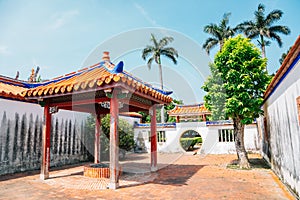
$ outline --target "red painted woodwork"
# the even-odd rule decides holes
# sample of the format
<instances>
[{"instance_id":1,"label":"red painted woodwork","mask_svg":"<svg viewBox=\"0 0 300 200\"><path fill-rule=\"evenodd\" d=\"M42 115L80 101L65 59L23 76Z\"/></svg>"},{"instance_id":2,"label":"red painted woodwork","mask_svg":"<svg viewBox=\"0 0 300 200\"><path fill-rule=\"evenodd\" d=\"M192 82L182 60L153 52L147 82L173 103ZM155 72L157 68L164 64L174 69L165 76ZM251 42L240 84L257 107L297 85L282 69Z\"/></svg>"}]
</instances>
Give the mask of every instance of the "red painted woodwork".
<instances>
[{"instance_id":1,"label":"red painted woodwork","mask_svg":"<svg viewBox=\"0 0 300 200\"><path fill-rule=\"evenodd\" d=\"M176 123L179 123L180 121L180 116L176 116Z\"/></svg>"},{"instance_id":2,"label":"red painted woodwork","mask_svg":"<svg viewBox=\"0 0 300 200\"><path fill-rule=\"evenodd\" d=\"M119 107L119 103L117 98L118 90L114 89L112 98L110 100L110 181L109 188L112 189L117 189L119 185L119 144L118 127Z\"/></svg>"},{"instance_id":3,"label":"red painted woodwork","mask_svg":"<svg viewBox=\"0 0 300 200\"><path fill-rule=\"evenodd\" d=\"M100 149L101 149L100 145L101 123L101 119L100 114L96 114L95 119L95 133L94 150L94 163L99 163L100 161Z\"/></svg>"},{"instance_id":4,"label":"red painted woodwork","mask_svg":"<svg viewBox=\"0 0 300 200\"><path fill-rule=\"evenodd\" d=\"M153 105L150 110L149 112L151 117L151 171L157 171L157 132L156 115L156 105Z\"/></svg>"},{"instance_id":5,"label":"red painted woodwork","mask_svg":"<svg viewBox=\"0 0 300 200\"><path fill-rule=\"evenodd\" d=\"M99 102L109 101L109 98L105 97L102 97L100 98L80 100L75 100L66 102L52 103L48 104L51 106L65 107L79 105L90 104L101 103Z\"/></svg>"},{"instance_id":6,"label":"red painted woodwork","mask_svg":"<svg viewBox=\"0 0 300 200\"><path fill-rule=\"evenodd\" d=\"M44 110L44 122L43 126L42 145L42 156L41 171L40 178L43 180L49 178L50 159L50 143L51 125L51 116L50 112L49 107L48 105L45 105Z\"/></svg>"}]
</instances>

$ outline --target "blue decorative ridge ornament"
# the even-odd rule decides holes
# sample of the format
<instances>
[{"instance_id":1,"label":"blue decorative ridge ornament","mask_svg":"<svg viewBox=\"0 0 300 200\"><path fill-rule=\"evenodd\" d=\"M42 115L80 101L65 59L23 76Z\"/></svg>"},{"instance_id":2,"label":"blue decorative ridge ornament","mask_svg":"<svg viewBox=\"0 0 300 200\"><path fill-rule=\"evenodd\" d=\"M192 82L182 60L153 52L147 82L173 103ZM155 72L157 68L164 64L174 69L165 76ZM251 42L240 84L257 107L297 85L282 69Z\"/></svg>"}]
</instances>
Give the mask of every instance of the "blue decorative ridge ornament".
<instances>
[{"instance_id":1,"label":"blue decorative ridge ornament","mask_svg":"<svg viewBox=\"0 0 300 200\"><path fill-rule=\"evenodd\" d=\"M155 88L155 90L165 95L170 95L174 92L172 91L166 91Z\"/></svg>"},{"instance_id":2,"label":"blue decorative ridge ornament","mask_svg":"<svg viewBox=\"0 0 300 200\"><path fill-rule=\"evenodd\" d=\"M124 65L123 61L121 61L111 70L109 70L110 72L115 74L120 73L124 72L123 71L123 67Z\"/></svg>"}]
</instances>

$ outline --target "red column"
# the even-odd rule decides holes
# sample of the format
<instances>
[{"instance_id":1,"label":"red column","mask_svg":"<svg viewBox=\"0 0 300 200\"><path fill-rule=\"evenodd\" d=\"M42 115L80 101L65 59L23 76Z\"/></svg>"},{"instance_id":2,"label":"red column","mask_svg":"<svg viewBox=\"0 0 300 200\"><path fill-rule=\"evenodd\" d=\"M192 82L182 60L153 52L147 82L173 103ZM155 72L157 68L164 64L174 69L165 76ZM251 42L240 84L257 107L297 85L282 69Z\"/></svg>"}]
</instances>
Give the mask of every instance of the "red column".
<instances>
[{"instance_id":1,"label":"red column","mask_svg":"<svg viewBox=\"0 0 300 200\"><path fill-rule=\"evenodd\" d=\"M100 158L100 149L101 151L100 142L101 126L101 119L100 114L96 114L95 119L95 133L94 150L94 163L99 163L101 159Z\"/></svg>"},{"instance_id":2,"label":"red column","mask_svg":"<svg viewBox=\"0 0 300 200\"><path fill-rule=\"evenodd\" d=\"M110 100L110 181L109 188L112 189L117 189L119 185L119 143L118 126L119 106L118 100L117 97L117 93L116 89L114 89L112 98Z\"/></svg>"},{"instance_id":3,"label":"red column","mask_svg":"<svg viewBox=\"0 0 300 200\"><path fill-rule=\"evenodd\" d=\"M176 123L179 123L180 121L180 116L176 116Z\"/></svg>"},{"instance_id":4,"label":"red column","mask_svg":"<svg viewBox=\"0 0 300 200\"><path fill-rule=\"evenodd\" d=\"M45 105L44 110L44 116L42 142L42 156L41 171L40 178L43 180L49 178L50 159L50 143L51 125L51 116L50 112L49 107L48 105Z\"/></svg>"},{"instance_id":5,"label":"red column","mask_svg":"<svg viewBox=\"0 0 300 200\"><path fill-rule=\"evenodd\" d=\"M151 171L157 171L157 134L156 117L156 105L154 105L150 108L149 113L151 117Z\"/></svg>"}]
</instances>

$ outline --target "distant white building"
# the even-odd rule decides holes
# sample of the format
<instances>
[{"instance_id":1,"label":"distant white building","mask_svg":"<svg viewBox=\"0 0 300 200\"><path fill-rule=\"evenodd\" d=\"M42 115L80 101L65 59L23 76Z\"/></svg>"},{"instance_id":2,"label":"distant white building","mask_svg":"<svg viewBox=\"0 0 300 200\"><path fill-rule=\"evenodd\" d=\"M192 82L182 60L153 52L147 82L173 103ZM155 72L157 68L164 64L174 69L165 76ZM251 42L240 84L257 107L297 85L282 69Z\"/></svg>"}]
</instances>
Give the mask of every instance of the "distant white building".
<instances>
[{"instance_id":1,"label":"distant white building","mask_svg":"<svg viewBox=\"0 0 300 200\"><path fill-rule=\"evenodd\" d=\"M212 122L206 121L206 117L211 114L204 106L203 104L197 104L195 105L182 105L176 106L173 110L169 112L169 115L176 117L176 123L172 123L158 124L157 132L158 151L163 153L186 152L182 147L180 141L181 137L185 134L191 132L196 134L202 138L202 144L196 153L201 154L225 154L236 153L235 148L233 130L233 125L231 121L226 121ZM150 152L150 142L149 138L150 134L150 128L149 124L136 124L134 131L134 138L137 144L137 150L139 151ZM252 124L245 127L245 145L247 151L255 152L259 152L259 142L256 124Z\"/></svg>"}]
</instances>

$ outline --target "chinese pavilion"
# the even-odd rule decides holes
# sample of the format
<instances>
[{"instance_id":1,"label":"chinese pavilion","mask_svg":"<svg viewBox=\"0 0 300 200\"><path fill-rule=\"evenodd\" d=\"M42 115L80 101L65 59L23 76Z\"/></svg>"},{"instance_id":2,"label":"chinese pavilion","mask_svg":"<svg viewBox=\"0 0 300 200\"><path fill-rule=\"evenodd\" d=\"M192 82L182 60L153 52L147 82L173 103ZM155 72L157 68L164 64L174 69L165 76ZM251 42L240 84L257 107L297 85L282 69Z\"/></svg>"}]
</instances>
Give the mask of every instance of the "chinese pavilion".
<instances>
[{"instance_id":1,"label":"chinese pavilion","mask_svg":"<svg viewBox=\"0 0 300 200\"><path fill-rule=\"evenodd\" d=\"M102 61L92 66L40 83L34 83L17 80L2 76L0 76L0 97L8 99L37 103L44 108L44 116L43 135L42 140L43 146L42 150L41 179L49 179L50 156L51 115L62 110L69 110L90 113L94 115L96 120L95 133L95 150L94 155L96 163L100 162L100 130L101 116L104 114L110 114L110 178L109 189L117 189L119 185L119 159L118 122L119 114L123 113L129 116L131 112L142 111L150 112L151 120L151 171L157 171L156 114L156 104L167 104L171 102L172 98L168 96L171 92L166 92L155 88L123 70L123 63L122 61L115 65L110 61L109 53L104 51Z\"/></svg>"},{"instance_id":2,"label":"chinese pavilion","mask_svg":"<svg viewBox=\"0 0 300 200\"><path fill-rule=\"evenodd\" d=\"M178 123L182 121L206 121L208 115L211 115L211 112L206 109L203 103L202 104L186 105L176 105L173 109L168 112L169 116L173 116L176 117L176 123Z\"/></svg>"}]
</instances>

